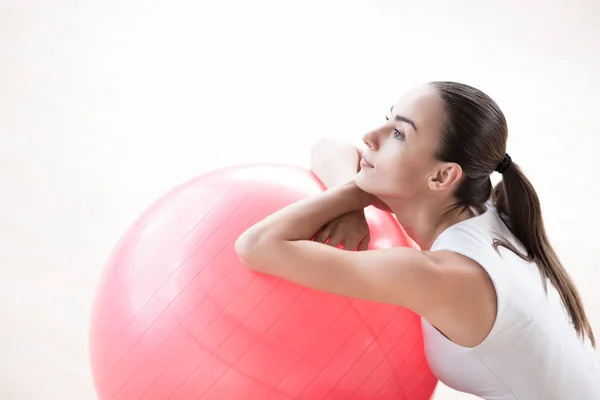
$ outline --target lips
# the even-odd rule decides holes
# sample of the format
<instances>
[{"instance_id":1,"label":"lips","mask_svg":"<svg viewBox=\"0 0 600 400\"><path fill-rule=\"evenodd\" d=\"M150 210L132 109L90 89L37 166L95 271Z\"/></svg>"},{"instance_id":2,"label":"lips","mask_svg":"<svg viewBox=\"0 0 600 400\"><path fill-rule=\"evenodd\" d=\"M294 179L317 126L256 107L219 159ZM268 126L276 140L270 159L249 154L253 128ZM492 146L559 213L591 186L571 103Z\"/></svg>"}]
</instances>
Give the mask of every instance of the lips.
<instances>
[{"instance_id":1,"label":"lips","mask_svg":"<svg viewBox=\"0 0 600 400\"><path fill-rule=\"evenodd\" d=\"M360 162L361 169L362 168L374 168L374 167L371 163L366 160L366 158L362 158Z\"/></svg>"}]
</instances>

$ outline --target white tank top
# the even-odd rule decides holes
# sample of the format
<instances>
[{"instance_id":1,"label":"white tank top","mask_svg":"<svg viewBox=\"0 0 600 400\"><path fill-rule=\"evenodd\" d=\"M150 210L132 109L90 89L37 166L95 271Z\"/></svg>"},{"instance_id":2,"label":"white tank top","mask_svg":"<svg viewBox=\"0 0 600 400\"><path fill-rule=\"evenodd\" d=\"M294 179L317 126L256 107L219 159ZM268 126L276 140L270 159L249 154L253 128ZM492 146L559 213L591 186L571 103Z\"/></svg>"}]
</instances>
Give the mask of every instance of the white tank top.
<instances>
[{"instance_id":1,"label":"white tank top","mask_svg":"<svg viewBox=\"0 0 600 400\"><path fill-rule=\"evenodd\" d=\"M507 228L492 205L488 203L488 209L484 213L449 227L434 242L431 251L442 250L454 251L472 259L481 265L492 279L497 295L497 315L494 325L486 339L474 348L462 347L449 340L427 321L422 319L426 355L431 369L441 382L454 389L472 394L488 400L600 400L600 363L588 338L583 342L579 339L570 321L557 291L549 281L545 294L537 265L523 260L504 247L498 247L498 253L493 246L493 239L503 237L522 251L522 245Z\"/></svg>"}]
</instances>

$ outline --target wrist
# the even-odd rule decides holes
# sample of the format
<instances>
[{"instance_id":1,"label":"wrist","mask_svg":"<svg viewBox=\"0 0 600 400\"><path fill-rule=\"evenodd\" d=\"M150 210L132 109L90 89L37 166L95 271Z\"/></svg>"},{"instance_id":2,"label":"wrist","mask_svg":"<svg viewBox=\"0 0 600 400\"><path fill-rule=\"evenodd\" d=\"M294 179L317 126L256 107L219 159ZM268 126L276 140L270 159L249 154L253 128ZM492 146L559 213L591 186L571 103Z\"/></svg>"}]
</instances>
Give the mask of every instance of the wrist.
<instances>
[{"instance_id":1,"label":"wrist","mask_svg":"<svg viewBox=\"0 0 600 400\"><path fill-rule=\"evenodd\" d=\"M341 196L350 203L350 207L354 210L358 210L363 209L371 205L373 200L373 196L360 188L353 179L340 185L339 187L341 191Z\"/></svg>"}]
</instances>

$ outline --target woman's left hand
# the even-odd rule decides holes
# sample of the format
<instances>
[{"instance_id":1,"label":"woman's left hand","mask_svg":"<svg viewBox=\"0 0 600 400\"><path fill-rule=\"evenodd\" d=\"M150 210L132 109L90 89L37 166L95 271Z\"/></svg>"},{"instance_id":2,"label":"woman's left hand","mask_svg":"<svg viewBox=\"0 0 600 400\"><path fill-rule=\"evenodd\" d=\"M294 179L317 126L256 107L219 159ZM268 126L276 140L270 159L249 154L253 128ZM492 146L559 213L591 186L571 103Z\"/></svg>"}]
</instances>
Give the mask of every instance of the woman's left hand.
<instances>
[{"instance_id":1,"label":"woman's left hand","mask_svg":"<svg viewBox=\"0 0 600 400\"><path fill-rule=\"evenodd\" d=\"M364 210L356 210L340 216L327 223L317 234L314 241L326 244L335 247L342 247L346 250L367 250L370 239L370 234L369 227L366 220Z\"/></svg>"}]
</instances>

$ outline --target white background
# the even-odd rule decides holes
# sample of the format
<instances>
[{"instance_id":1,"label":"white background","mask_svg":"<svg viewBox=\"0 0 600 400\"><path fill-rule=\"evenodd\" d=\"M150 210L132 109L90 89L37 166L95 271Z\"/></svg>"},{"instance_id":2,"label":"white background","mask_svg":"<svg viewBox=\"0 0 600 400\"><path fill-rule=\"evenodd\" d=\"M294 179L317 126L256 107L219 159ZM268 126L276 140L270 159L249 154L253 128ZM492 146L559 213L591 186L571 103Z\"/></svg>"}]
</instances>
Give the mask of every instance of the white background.
<instances>
[{"instance_id":1,"label":"white background","mask_svg":"<svg viewBox=\"0 0 600 400\"><path fill-rule=\"evenodd\" d=\"M117 1L78 1L0 0L0 399L94 399L94 392L87 359L87 328L96 281L113 246L132 221L160 195L183 181L214 168L239 162L285 162L307 166L310 144L323 135L357 141L363 132L381 122L390 105L408 88L430 80L456 80L478 86L498 101L510 124L509 152L531 178L540 194L548 233L579 288L594 327L600 337L599 257L598 234L600 197L598 171L600 67L600 3L594 0L508 1L305 0ZM440 386L436 399L473 398Z\"/></svg>"}]
</instances>

